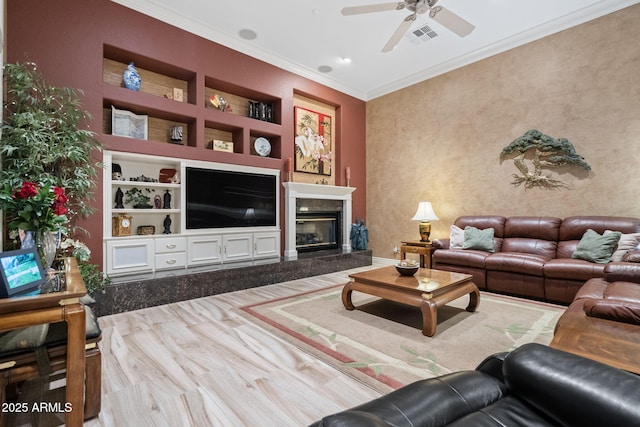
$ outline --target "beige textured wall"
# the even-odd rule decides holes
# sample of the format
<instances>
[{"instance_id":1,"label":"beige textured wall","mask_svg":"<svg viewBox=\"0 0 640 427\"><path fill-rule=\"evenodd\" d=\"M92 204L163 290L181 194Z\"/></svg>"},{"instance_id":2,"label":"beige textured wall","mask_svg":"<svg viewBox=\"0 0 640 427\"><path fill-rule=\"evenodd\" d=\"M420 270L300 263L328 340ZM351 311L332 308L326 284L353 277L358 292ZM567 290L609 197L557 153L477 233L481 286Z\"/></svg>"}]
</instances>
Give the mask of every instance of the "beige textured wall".
<instances>
[{"instance_id":1,"label":"beige textured wall","mask_svg":"<svg viewBox=\"0 0 640 427\"><path fill-rule=\"evenodd\" d=\"M563 217L580 214L640 216L640 31L640 4L634 6L379 98L367 102L367 223L370 235L370 247L376 257L394 258L393 248L403 240L418 238L418 223L410 221L420 201L431 201L441 221L432 222L432 238L448 236L450 226L457 216L469 214L546 215ZM501 161L499 154L512 140L533 128L557 138L566 137L591 166L591 172L575 167L549 172L552 176L568 183L571 189L546 190L538 188L528 189L511 185L512 175L518 172L511 159Z\"/></svg>"}]
</instances>

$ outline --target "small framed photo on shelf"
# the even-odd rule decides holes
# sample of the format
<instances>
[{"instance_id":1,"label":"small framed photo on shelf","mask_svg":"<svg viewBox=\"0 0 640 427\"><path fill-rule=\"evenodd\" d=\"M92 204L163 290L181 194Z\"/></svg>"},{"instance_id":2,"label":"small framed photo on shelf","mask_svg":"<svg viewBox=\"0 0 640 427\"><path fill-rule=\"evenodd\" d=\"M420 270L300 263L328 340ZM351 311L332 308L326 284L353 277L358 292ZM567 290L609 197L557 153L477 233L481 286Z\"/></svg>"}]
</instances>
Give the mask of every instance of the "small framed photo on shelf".
<instances>
[{"instance_id":1,"label":"small framed photo on shelf","mask_svg":"<svg viewBox=\"0 0 640 427\"><path fill-rule=\"evenodd\" d=\"M212 142L213 150L218 151L220 151L232 153L234 152L234 146L233 142L218 140L214 139Z\"/></svg>"},{"instance_id":2,"label":"small framed photo on shelf","mask_svg":"<svg viewBox=\"0 0 640 427\"><path fill-rule=\"evenodd\" d=\"M138 115L126 110L119 110L112 106L112 134L118 136L147 140L148 138L148 115Z\"/></svg>"},{"instance_id":3,"label":"small framed photo on shelf","mask_svg":"<svg viewBox=\"0 0 640 427\"><path fill-rule=\"evenodd\" d=\"M184 98L184 94L182 89L178 88L173 88L173 98L174 100L179 102L183 102Z\"/></svg>"}]
</instances>

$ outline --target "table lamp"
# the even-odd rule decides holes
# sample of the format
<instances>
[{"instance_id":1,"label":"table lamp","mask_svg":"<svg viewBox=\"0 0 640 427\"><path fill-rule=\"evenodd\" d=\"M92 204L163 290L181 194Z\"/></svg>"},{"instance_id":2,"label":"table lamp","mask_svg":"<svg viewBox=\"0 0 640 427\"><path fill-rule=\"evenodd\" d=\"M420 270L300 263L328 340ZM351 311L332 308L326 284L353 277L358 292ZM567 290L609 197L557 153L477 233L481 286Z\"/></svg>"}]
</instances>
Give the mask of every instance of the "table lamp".
<instances>
[{"instance_id":1,"label":"table lamp","mask_svg":"<svg viewBox=\"0 0 640 427\"><path fill-rule=\"evenodd\" d=\"M429 242L429 238L431 229L431 225L429 221L439 219L435 213L432 206L431 202L420 202L417 210L412 220L416 221L420 221L419 228L421 238L420 242Z\"/></svg>"}]
</instances>

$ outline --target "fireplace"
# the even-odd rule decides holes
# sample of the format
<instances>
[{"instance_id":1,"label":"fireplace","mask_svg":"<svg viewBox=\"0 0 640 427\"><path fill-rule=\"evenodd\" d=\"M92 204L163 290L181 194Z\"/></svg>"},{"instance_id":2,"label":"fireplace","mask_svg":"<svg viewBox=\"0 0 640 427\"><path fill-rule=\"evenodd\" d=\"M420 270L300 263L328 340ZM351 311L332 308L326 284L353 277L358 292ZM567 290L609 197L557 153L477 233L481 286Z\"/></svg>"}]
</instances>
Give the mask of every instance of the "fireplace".
<instances>
[{"instance_id":1,"label":"fireplace","mask_svg":"<svg viewBox=\"0 0 640 427\"><path fill-rule=\"evenodd\" d=\"M296 215L296 250L299 252L307 252L331 249L338 249L341 245L341 234L340 230L341 226L341 212L335 211L333 212L298 212Z\"/></svg>"},{"instance_id":2,"label":"fireplace","mask_svg":"<svg viewBox=\"0 0 640 427\"><path fill-rule=\"evenodd\" d=\"M335 247L348 254L351 250L349 235L352 218L351 194L356 188L325 185L321 185L292 182L285 182L281 185L285 188L285 245L284 256L285 260L294 260L298 258L298 250L308 251L311 246L298 248L298 215L320 214L324 217L330 212L338 217L335 223L336 232ZM326 224L316 221L316 226L326 228ZM325 240L335 240L331 238Z\"/></svg>"}]
</instances>

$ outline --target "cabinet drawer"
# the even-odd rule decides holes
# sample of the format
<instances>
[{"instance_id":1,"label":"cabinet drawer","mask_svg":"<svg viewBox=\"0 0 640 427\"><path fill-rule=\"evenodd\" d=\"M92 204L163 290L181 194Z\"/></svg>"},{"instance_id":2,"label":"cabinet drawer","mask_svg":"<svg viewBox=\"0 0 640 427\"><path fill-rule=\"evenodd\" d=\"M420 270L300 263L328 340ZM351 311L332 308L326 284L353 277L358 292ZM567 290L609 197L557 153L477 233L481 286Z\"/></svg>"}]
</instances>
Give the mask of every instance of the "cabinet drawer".
<instances>
[{"instance_id":1,"label":"cabinet drawer","mask_svg":"<svg viewBox=\"0 0 640 427\"><path fill-rule=\"evenodd\" d=\"M187 247L187 242L186 238L182 237L174 237L170 238L159 238L155 240L155 254L164 253L181 252L185 252Z\"/></svg>"},{"instance_id":2,"label":"cabinet drawer","mask_svg":"<svg viewBox=\"0 0 640 427\"><path fill-rule=\"evenodd\" d=\"M155 257L155 268L156 270L176 268L182 268L186 267L186 252L176 252L178 253L173 253L157 254Z\"/></svg>"}]
</instances>

